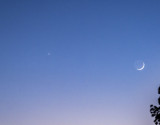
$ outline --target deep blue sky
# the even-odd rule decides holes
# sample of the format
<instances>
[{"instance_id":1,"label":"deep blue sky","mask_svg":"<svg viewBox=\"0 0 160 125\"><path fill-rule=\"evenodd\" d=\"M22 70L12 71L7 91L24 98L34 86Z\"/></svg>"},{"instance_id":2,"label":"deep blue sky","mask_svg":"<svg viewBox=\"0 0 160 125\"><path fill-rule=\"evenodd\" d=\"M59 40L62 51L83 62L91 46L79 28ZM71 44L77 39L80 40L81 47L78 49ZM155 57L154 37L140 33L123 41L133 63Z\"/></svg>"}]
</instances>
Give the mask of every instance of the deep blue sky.
<instances>
[{"instance_id":1,"label":"deep blue sky","mask_svg":"<svg viewBox=\"0 0 160 125\"><path fill-rule=\"evenodd\" d=\"M37 0L25 1L15 0L13 1L1 0L0 5L0 98L0 124L7 125L87 125L118 125L148 125L153 124L149 112L149 107L150 103L156 103L156 89L160 81L160 23L160 0L108 0L104 1L100 0L94 1L89 0L73 1L35 1ZM142 60L147 64L143 71L137 71L134 66L135 61Z\"/></svg>"}]
</instances>

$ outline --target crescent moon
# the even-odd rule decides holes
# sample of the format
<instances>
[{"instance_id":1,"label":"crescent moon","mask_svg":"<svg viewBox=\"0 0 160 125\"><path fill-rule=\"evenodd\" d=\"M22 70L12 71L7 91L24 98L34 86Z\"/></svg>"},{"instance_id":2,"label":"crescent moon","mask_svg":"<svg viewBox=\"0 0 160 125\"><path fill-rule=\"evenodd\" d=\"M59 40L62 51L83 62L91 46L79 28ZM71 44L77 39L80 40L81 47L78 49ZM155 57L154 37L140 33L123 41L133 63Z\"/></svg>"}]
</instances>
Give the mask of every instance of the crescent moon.
<instances>
[{"instance_id":1,"label":"crescent moon","mask_svg":"<svg viewBox=\"0 0 160 125\"><path fill-rule=\"evenodd\" d=\"M145 63L143 61L143 66L142 67L137 69L138 70L143 70L145 66Z\"/></svg>"}]
</instances>

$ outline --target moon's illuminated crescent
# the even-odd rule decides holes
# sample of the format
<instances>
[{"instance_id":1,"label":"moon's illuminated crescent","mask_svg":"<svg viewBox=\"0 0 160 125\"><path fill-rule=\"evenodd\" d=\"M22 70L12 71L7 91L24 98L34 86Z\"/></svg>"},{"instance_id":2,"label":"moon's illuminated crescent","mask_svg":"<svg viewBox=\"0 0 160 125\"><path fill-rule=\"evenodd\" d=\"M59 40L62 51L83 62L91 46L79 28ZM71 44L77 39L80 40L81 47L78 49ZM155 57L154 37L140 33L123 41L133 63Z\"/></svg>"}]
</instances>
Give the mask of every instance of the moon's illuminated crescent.
<instances>
[{"instance_id":1,"label":"moon's illuminated crescent","mask_svg":"<svg viewBox=\"0 0 160 125\"><path fill-rule=\"evenodd\" d=\"M143 66L142 67L137 69L138 70L143 70L145 66L145 63L143 61Z\"/></svg>"}]
</instances>

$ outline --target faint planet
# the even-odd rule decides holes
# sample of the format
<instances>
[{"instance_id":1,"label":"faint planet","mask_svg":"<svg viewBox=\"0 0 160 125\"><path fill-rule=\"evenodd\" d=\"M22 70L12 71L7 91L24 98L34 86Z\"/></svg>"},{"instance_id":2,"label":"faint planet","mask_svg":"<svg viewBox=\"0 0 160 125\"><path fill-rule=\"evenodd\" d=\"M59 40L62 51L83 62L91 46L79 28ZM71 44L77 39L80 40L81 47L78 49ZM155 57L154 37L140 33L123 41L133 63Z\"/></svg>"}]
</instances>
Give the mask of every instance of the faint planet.
<instances>
[{"instance_id":1,"label":"faint planet","mask_svg":"<svg viewBox=\"0 0 160 125\"><path fill-rule=\"evenodd\" d=\"M135 66L136 70L139 70L140 71L144 69L145 68L145 64L144 61L140 60L139 60L135 62Z\"/></svg>"}]
</instances>

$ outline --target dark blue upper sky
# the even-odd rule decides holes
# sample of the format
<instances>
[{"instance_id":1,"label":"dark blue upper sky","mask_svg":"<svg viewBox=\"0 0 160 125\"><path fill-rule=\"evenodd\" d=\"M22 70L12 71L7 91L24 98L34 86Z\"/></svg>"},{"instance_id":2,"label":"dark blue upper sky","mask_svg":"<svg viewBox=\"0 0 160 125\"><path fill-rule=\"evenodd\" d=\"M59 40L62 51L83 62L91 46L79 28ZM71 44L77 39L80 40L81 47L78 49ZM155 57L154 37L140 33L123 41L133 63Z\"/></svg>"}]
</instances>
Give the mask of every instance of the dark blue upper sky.
<instances>
[{"instance_id":1,"label":"dark blue upper sky","mask_svg":"<svg viewBox=\"0 0 160 125\"><path fill-rule=\"evenodd\" d=\"M12 1L6 0L1 0L0 5L0 71L0 110L3 109L3 111L0 115L4 120L0 124L10 125L14 120L17 125L23 125L44 123L47 118L36 122L29 117L30 115L20 114L25 110L30 114L30 110L38 106L40 107L39 113L51 110L57 110L48 114L49 117L47 121L51 121L47 125L53 124L64 125L72 125L77 124L78 119L82 119L81 125L95 125L100 124L99 121L104 121L100 125L113 124L118 124L112 120L104 120L104 116L109 117L107 113L109 105L112 107L125 105L127 111L130 105L135 106L133 112L139 109L138 104L144 111L153 100L149 92L154 91L160 80L159 76L160 72L160 0L105 0L94 1L88 0L60 1L43 1L29 0L24 1L16 0ZM146 120L140 120L135 121L136 118L143 117L144 113L137 116L133 113L135 118L127 122L119 120L119 124L128 124L133 125L137 124L141 121L141 125L146 124ZM135 69L134 64L136 60L143 60L146 65L145 69L139 72ZM94 110L102 112L106 109L106 114L97 116L91 115ZM12 118L12 113L16 111L19 113L15 119ZM56 115L54 124L50 117ZM23 116L21 123L17 120L19 116ZM70 117L76 117L73 121L69 121ZM25 118L31 121L27 124ZM89 117L94 121L88 122ZM63 113L71 111L69 115ZM150 113L145 115L150 118ZM146 91L148 91L148 95L144 95ZM79 108L80 112L79 114L76 112ZM39 120L42 116L36 116ZM97 122L93 119L97 117ZM129 123L133 120L135 123ZM82 111L85 107L87 110ZM6 118L10 118L8 122ZM143 102L147 104L144 106ZM33 111L37 112L38 109ZM116 109L120 110L120 107ZM136 100L137 104L134 103Z\"/></svg>"}]
</instances>

